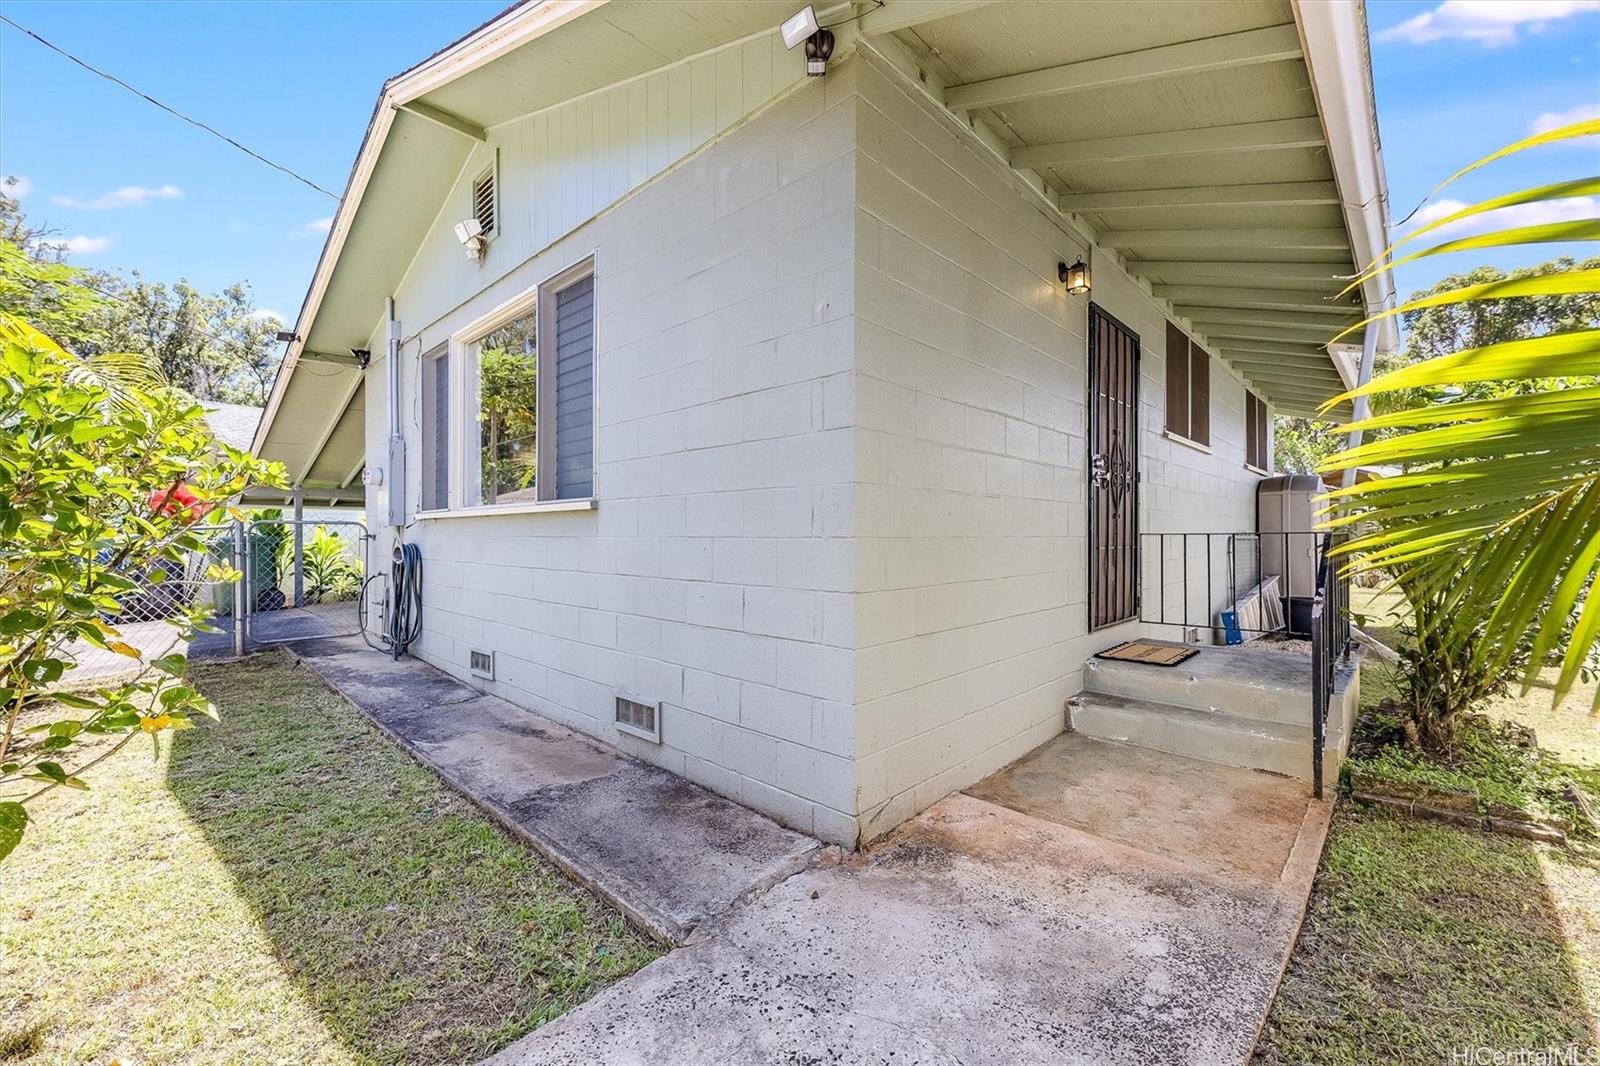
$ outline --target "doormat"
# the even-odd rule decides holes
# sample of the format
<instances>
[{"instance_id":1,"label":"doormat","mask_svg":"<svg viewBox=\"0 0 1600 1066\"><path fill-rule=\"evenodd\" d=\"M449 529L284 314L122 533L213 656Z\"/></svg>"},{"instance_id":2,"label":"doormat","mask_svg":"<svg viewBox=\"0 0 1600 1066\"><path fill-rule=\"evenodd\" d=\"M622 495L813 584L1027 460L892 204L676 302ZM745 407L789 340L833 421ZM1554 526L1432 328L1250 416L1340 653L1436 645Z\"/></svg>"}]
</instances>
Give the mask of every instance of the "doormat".
<instances>
[{"instance_id":1,"label":"doormat","mask_svg":"<svg viewBox=\"0 0 1600 1066\"><path fill-rule=\"evenodd\" d=\"M1199 649L1195 648L1141 639L1126 642L1096 654L1097 658L1132 662L1169 667L1175 666L1198 654Z\"/></svg>"}]
</instances>

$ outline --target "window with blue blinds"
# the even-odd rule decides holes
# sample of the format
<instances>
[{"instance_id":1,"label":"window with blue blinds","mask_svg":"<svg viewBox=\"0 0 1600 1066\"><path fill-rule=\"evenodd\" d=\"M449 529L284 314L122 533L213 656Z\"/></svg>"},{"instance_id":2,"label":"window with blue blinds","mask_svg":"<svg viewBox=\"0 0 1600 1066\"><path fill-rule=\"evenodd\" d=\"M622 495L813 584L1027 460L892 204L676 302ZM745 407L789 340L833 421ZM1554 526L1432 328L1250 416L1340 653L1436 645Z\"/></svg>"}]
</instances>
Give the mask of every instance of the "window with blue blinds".
<instances>
[{"instance_id":1,"label":"window with blue blinds","mask_svg":"<svg viewBox=\"0 0 1600 1066\"><path fill-rule=\"evenodd\" d=\"M592 274L556 292L554 301L555 391L554 477L556 499L584 499L594 495L594 283Z\"/></svg>"}]
</instances>

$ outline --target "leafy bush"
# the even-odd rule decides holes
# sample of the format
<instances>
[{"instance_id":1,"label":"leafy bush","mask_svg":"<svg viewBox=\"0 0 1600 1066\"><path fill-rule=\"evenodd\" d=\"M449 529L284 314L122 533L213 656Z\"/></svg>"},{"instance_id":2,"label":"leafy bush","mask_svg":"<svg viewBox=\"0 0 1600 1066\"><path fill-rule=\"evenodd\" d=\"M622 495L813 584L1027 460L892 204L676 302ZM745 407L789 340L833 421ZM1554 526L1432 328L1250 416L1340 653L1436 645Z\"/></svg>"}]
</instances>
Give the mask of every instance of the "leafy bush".
<instances>
[{"instance_id":1,"label":"leafy bush","mask_svg":"<svg viewBox=\"0 0 1600 1066\"><path fill-rule=\"evenodd\" d=\"M113 623L129 600L183 573L191 554L200 552L231 510L225 503L249 484L283 485L282 470L214 440L198 403L173 388L112 382L21 319L0 310L0 716L0 859L17 846L27 821L26 804L55 787L88 788L81 773L143 734L158 746L160 733L189 727L192 716L216 714L209 701L184 680L187 661L180 651L148 660ZM75 661L70 647L79 640L142 664L134 678L84 692L61 691L59 685ZM177 598L169 623L183 639L205 628L211 604ZM19 729L23 711L69 711L72 716ZM121 738L84 758L83 740L110 734ZM231 580L237 575L212 567L211 580Z\"/></svg>"},{"instance_id":2,"label":"leafy bush","mask_svg":"<svg viewBox=\"0 0 1600 1066\"><path fill-rule=\"evenodd\" d=\"M1463 278L1445 291L1433 291L1351 327L1335 339L1395 314L1411 316L1415 341L1433 356L1388 372L1330 401L1323 410L1360 396L1410 397L1395 407L1346 426L1375 437L1325 459L1319 469L1323 474L1365 464L1401 464L1405 472L1335 490L1329 496L1329 528L1353 527L1359 532L1345 547L1356 569L1392 572L1416 612L1412 666L1428 672L1412 681L1413 735L1426 746L1448 748L1461 713L1520 673L1525 692L1547 665L1560 664L1552 698L1559 704L1588 669L1600 639L1600 598L1593 583L1600 568L1600 466L1596 462L1600 399L1600 265L1562 260L1533 273ZM1600 191L1600 178L1588 177L1513 192L1462 208L1414 231L1384 253L1350 286L1426 256L1478 249L1600 238L1600 220L1586 219L1491 230L1400 255L1399 248L1447 225L1510 206L1555 201ZM1528 137L1456 173L1440 189L1472 170L1531 147L1600 134L1600 118ZM1489 319L1493 328L1464 330L1479 319ZM1540 300L1559 313L1539 317Z\"/></svg>"}]
</instances>

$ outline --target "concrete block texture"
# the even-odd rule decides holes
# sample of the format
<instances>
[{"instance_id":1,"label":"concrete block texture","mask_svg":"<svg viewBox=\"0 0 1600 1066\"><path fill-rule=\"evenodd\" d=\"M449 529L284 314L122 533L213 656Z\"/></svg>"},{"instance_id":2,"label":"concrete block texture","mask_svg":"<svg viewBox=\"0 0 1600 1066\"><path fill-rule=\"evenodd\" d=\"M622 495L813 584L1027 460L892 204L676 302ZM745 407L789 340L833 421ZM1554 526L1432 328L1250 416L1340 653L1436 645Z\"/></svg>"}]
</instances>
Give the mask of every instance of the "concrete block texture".
<instances>
[{"instance_id":1,"label":"concrete block texture","mask_svg":"<svg viewBox=\"0 0 1600 1066\"><path fill-rule=\"evenodd\" d=\"M590 254L596 262L596 506L593 511L422 517L403 532L424 554L425 633L414 652L445 672L830 841L854 846L1018 757L1063 729L1065 700L1080 689L1085 656L1142 630L1137 622L1098 635L1086 632L1085 398L1087 301L1063 293L1054 269L1088 247L997 159L867 51L837 63L826 78L786 81L673 143L676 154L638 176L595 165L592 212L552 231L537 167L539 124L496 127L505 225L482 266L461 257L444 210L394 299L404 327L400 431L419 449L418 357L477 318ZM1106 253L1096 256L1094 300L1140 333L1144 528L1253 529L1253 476L1243 470L1243 384L1218 362L1213 368L1212 450L1201 452L1162 439L1163 308ZM661 744L619 732L612 724L618 694L661 705ZM468 678L467 654L494 650L503 669L493 682ZM369 451L385 436L384 396L367 394ZM561 179L583 185L582 158Z\"/></svg>"}]
</instances>

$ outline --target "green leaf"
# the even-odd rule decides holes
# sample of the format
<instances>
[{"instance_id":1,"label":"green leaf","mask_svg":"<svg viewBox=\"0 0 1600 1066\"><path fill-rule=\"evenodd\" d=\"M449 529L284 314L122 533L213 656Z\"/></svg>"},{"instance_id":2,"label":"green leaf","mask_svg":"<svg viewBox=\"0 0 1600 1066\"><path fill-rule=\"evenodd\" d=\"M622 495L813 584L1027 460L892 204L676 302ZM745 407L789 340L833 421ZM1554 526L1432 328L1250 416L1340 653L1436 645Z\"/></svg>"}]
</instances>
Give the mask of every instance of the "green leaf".
<instances>
[{"instance_id":1,"label":"green leaf","mask_svg":"<svg viewBox=\"0 0 1600 1066\"><path fill-rule=\"evenodd\" d=\"M21 803L13 801L0 801L0 860L6 858L20 842L28 820L27 812Z\"/></svg>"},{"instance_id":2,"label":"green leaf","mask_svg":"<svg viewBox=\"0 0 1600 1066\"><path fill-rule=\"evenodd\" d=\"M149 661L149 665L166 674L173 677L181 677L185 675L188 664L188 660L185 654L180 652L173 652Z\"/></svg>"}]
</instances>

